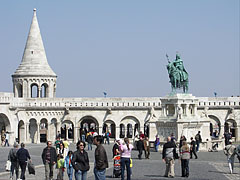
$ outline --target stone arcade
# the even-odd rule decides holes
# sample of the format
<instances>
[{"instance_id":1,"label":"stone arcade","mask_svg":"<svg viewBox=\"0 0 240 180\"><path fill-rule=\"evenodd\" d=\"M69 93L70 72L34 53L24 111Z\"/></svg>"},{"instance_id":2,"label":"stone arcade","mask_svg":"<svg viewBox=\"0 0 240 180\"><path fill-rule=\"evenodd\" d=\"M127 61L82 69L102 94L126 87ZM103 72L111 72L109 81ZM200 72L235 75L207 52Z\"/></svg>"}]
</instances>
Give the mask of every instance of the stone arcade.
<instances>
[{"instance_id":1,"label":"stone arcade","mask_svg":"<svg viewBox=\"0 0 240 180\"><path fill-rule=\"evenodd\" d=\"M18 138L20 142L31 143L39 143L48 140L54 140L59 130L61 133L61 137L69 140L75 142L80 138L82 128L95 128L100 134L109 129L112 138L122 137L128 137L132 139L140 131L144 132L150 139L153 142L157 133L162 140L173 132L178 140L182 134L186 136L188 140L200 130L204 141L211 138L216 129L219 133L219 140L225 131L231 131L235 140L240 140L240 97L196 97L190 94L177 94L164 97L148 98L56 98L56 83L57 77L49 65L46 56L36 15L36 9L34 9L34 13L26 45L21 63L12 77L13 85L13 93L0 92L0 130L10 132L10 145Z\"/></svg>"}]
</instances>

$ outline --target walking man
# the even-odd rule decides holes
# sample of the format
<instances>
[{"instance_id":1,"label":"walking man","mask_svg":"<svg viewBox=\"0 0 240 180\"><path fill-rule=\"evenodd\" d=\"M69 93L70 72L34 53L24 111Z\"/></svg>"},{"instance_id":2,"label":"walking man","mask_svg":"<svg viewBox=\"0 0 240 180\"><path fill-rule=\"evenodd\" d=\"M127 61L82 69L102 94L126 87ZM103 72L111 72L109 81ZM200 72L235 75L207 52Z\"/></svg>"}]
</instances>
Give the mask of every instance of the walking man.
<instances>
[{"instance_id":1,"label":"walking man","mask_svg":"<svg viewBox=\"0 0 240 180\"><path fill-rule=\"evenodd\" d=\"M232 140L229 140L229 144L224 148L224 153L227 157L229 167L231 175L233 173L234 165L234 158L236 153L235 152L236 147L233 145L232 144Z\"/></svg>"},{"instance_id":2,"label":"walking man","mask_svg":"<svg viewBox=\"0 0 240 180\"><path fill-rule=\"evenodd\" d=\"M21 180L25 180L25 174L27 163L28 158L31 163L31 158L27 149L25 149L25 144L23 143L21 143L21 147L17 152L17 159L18 159L21 170L21 174L20 178Z\"/></svg>"},{"instance_id":3,"label":"walking man","mask_svg":"<svg viewBox=\"0 0 240 180\"><path fill-rule=\"evenodd\" d=\"M87 135L87 136L88 150L92 150L93 138L92 134L90 131Z\"/></svg>"},{"instance_id":4,"label":"walking man","mask_svg":"<svg viewBox=\"0 0 240 180\"><path fill-rule=\"evenodd\" d=\"M7 131L5 135L5 145L4 145L6 148L6 144L9 148L9 132Z\"/></svg>"},{"instance_id":5,"label":"walking man","mask_svg":"<svg viewBox=\"0 0 240 180\"><path fill-rule=\"evenodd\" d=\"M42 160L45 167L45 180L52 180L53 176L53 167L55 163L56 165L57 159L56 149L53 147L52 146L52 142L50 141L47 142L47 147L44 148L42 154Z\"/></svg>"},{"instance_id":6,"label":"walking man","mask_svg":"<svg viewBox=\"0 0 240 180\"><path fill-rule=\"evenodd\" d=\"M11 168L10 175L10 179L13 180L14 172L15 170L16 176L16 180L18 179L19 175L19 165L17 157L18 145L15 141L13 147L9 152L8 159L9 160L11 161Z\"/></svg>"},{"instance_id":7,"label":"walking man","mask_svg":"<svg viewBox=\"0 0 240 180\"><path fill-rule=\"evenodd\" d=\"M196 160L198 157L196 153L196 143L193 138L192 136L191 138L191 142L190 155L190 159L192 159L192 154L194 154Z\"/></svg>"},{"instance_id":8,"label":"walking man","mask_svg":"<svg viewBox=\"0 0 240 180\"><path fill-rule=\"evenodd\" d=\"M142 136L140 136L140 138L138 142L137 143L137 148L139 152L138 157L141 161L142 157L140 156L142 156L142 152L144 148L144 144Z\"/></svg>"},{"instance_id":9,"label":"walking man","mask_svg":"<svg viewBox=\"0 0 240 180\"><path fill-rule=\"evenodd\" d=\"M148 159L149 159L150 153L150 145L148 137L145 137L144 144L145 158Z\"/></svg>"},{"instance_id":10,"label":"walking man","mask_svg":"<svg viewBox=\"0 0 240 180\"><path fill-rule=\"evenodd\" d=\"M200 132L199 130L195 137L197 147L196 148L196 152L200 151L199 150L199 146L202 141L201 134L200 136Z\"/></svg>"},{"instance_id":11,"label":"walking man","mask_svg":"<svg viewBox=\"0 0 240 180\"><path fill-rule=\"evenodd\" d=\"M107 169L108 167L108 161L106 152L103 146L102 147L103 140L102 136L98 135L94 137L93 144L97 146L97 148L95 150L95 165L94 170L95 180L105 180L106 167Z\"/></svg>"},{"instance_id":12,"label":"walking man","mask_svg":"<svg viewBox=\"0 0 240 180\"><path fill-rule=\"evenodd\" d=\"M176 151L176 147L175 142L171 141L171 137L169 136L167 139L167 143L164 144L162 154L162 158L164 163L166 163L165 177L169 177L173 178L175 176L174 171L174 160L177 156Z\"/></svg>"}]
</instances>

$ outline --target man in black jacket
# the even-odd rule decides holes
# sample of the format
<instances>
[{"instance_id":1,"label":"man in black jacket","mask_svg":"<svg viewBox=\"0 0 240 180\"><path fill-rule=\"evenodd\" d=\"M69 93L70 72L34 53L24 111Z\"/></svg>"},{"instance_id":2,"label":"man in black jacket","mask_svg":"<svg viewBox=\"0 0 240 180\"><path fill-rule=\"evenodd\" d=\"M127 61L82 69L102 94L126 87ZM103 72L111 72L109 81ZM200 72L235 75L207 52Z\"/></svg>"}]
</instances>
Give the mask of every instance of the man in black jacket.
<instances>
[{"instance_id":1,"label":"man in black jacket","mask_svg":"<svg viewBox=\"0 0 240 180\"><path fill-rule=\"evenodd\" d=\"M192 136L191 138L191 142L190 153L190 157L192 160L192 154L194 154L196 160L198 157L196 153L196 143L193 138Z\"/></svg>"},{"instance_id":2,"label":"man in black jacket","mask_svg":"<svg viewBox=\"0 0 240 180\"><path fill-rule=\"evenodd\" d=\"M97 147L95 150L95 165L94 170L95 180L105 180L105 176L106 168L108 168L108 160L106 152L103 146L102 145L103 140L102 136L98 135L96 137L95 135L93 142Z\"/></svg>"},{"instance_id":3,"label":"man in black jacket","mask_svg":"<svg viewBox=\"0 0 240 180\"><path fill-rule=\"evenodd\" d=\"M140 138L138 142L137 143L137 148L139 152L138 157L141 161L142 157L140 156L142 156L142 152L144 148L144 144L143 139L140 135Z\"/></svg>"},{"instance_id":4,"label":"man in black jacket","mask_svg":"<svg viewBox=\"0 0 240 180\"><path fill-rule=\"evenodd\" d=\"M173 178L175 176L174 171L174 159L178 158L177 157L176 148L175 142L171 141L171 137L169 136L167 139L167 143L165 143L163 147L162 156L163 162L167 163L166 164L166 169L164 177L165 175L165 177L169 177Z\"/></svg>"},{"instance_id":5,"label":"man in black jacket","mask_svg":"<svg viewBox=\"0 0 240 180\"><path fill-rule=\"evenodd\" d=\"M25 149L25 144L23 143L21 143L21 147L17 152L17 159L18 159L21 170L21 174L20 179L25 180L25 173L27 164L27 160L29 159L31 163L31 158L27 149Z\"/></svg>"},{"instance_id":6,"label":"man in black jacket","mask_svg":"<svg viewBox=\"0 0 240 180\"><path fill-rule=\"evenodd\" d=\"M46 180L51 180L53 177L53 167L56 162L57 162L57 157L56 150L53 146L52 148L52 142L50 141L47 142L47 147L43 149L42 155L42 159L43 163L45 166L45 174Z\"/></svg>"}]
</instances>

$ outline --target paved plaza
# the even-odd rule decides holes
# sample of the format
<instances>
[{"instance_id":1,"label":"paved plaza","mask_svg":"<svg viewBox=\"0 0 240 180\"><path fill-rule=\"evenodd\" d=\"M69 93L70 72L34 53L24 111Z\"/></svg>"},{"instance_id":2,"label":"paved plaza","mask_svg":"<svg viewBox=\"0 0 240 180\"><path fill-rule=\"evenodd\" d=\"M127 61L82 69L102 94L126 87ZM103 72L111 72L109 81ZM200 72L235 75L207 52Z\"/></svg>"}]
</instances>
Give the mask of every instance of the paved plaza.
<instances>
[{"instance_id":1,"label":"paved plaza","mask_svg":"<svg viewBox=\"0 0 240 180\"><path fill-rule=\"evenodd\" d=\"M216 179L220 180L229 179L233 180L236 179L240 179L240 165L236 157L235 160L235 165L234 174L229 174L229 170L226 161L226 157L222 151L217 152L198 152L199 159L192 159L190 162L190 175L188 179L199 180ZM162 157L160 152L151 152L150 160L143 159L138 161L137 156L138 152L133 150L132 154L133 162L133 166L132 170L133 174L132 176L132 180L150 180L169 179L164 177L165 165L160 158ZM44 180L44 170L41 159L41 155L43 148L47 145L43 144L27 144L26 147L29 151L32 158L32 160L36 167L36 175L29 175L27 171L26 176L27 180L33 179L38 180ZM0 164L1 162L0 171L0 180L5 180L9 179L9 172L5 172L4 167L10 147L0 147ZM112 178L113 165L112 160L112 154L111 152L113 144L109 145L104 145L107 151L109 162L109 167L106 173L107 179L112 180L118 178ZM93 151L88 151L90 162L91 167L88 173L88 180L94 180L93 170L94 160L94 154L95 146ZM177 160L175 163L175 179L186 179L181 177L181 171L180 162ZM70 149L75 151L75 145L71 143ZM56 169L55 171L54 178L56 178ZM65 178L63 179L68 179L65 173Z\"/></svg>"}]
</instances>

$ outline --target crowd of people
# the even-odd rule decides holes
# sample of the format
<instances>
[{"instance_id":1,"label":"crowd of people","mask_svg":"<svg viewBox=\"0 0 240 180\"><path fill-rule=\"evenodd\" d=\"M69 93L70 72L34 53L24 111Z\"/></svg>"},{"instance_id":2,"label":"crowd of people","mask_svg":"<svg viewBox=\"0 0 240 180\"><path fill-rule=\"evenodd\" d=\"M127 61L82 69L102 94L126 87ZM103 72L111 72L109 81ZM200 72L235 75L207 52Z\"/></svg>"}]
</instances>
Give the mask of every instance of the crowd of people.
<instances>
[{"instance_id":1,"label":"crowd of people","mask_svg":"<svg viewBox=\"0 0 240 180\"><path fill-rule=\"evenodd\" d=\"M63 180L64 174L67 174L69 180L75 179L78 180L86 180L90 167L88 153L85 149L88 143L88 151L92 151L92 143L96 146L94 155L95 159L93 172L96 180L105 180L106 169L109 167L107 154L103 144L105 135L98 135L95 131L87 132L76 144L76 151L69 150L69 143L66 139L61 140L59 133L53 147L53 142L47 140L47 145L42 152L42 160L45 170L45 180L52 180L54 175L54 168L57 168L57 180ZM189 161L194 157L198 159L197 153L199 150L200 145L202 141L200 130L195 136L190 138L191 142L188 144L185 136L181 136L178 144L173 133L167 138L167 142L163 144L162 153L162 161L166 164L166 168L164 176L172 178L175 177L174 168L174 162L177 158L181 163L182 177L188 177L190 174ZM146 136L140 131L135 140L135 144L131 144L128 138L121 139L119 138L116 139L112 149L112 156L114 161L113 172L114 177L118 177L121 176L121 180L124 180L125 168L126 170L126 174L127 180L131 180L132 170L132 163L131 154L134 147L136 147L138 151L138 160L142 159L143 150L145 153L145 158L150 160L150 143L148 137ZM14 173L15 172L17 180L19 177L19 166L21 169L20 179L24 180L27 163L32 160L27 149L25 149L25 144L22 142L20 150L16 141L13 148L9 152L8 158L11 162L10 178L13 179ZM240 146L236 147L233 145L231 140L228 140L224 152L227 156L230 173L233 173L234 165L234 156L236 155L240 158ZM154 148L157 153L160 143L159 135L157 135L154 144ZM107 143L110 141L105 138ZM110 134L106 135L110 137Z\"/></svg>"}]
</instances>

